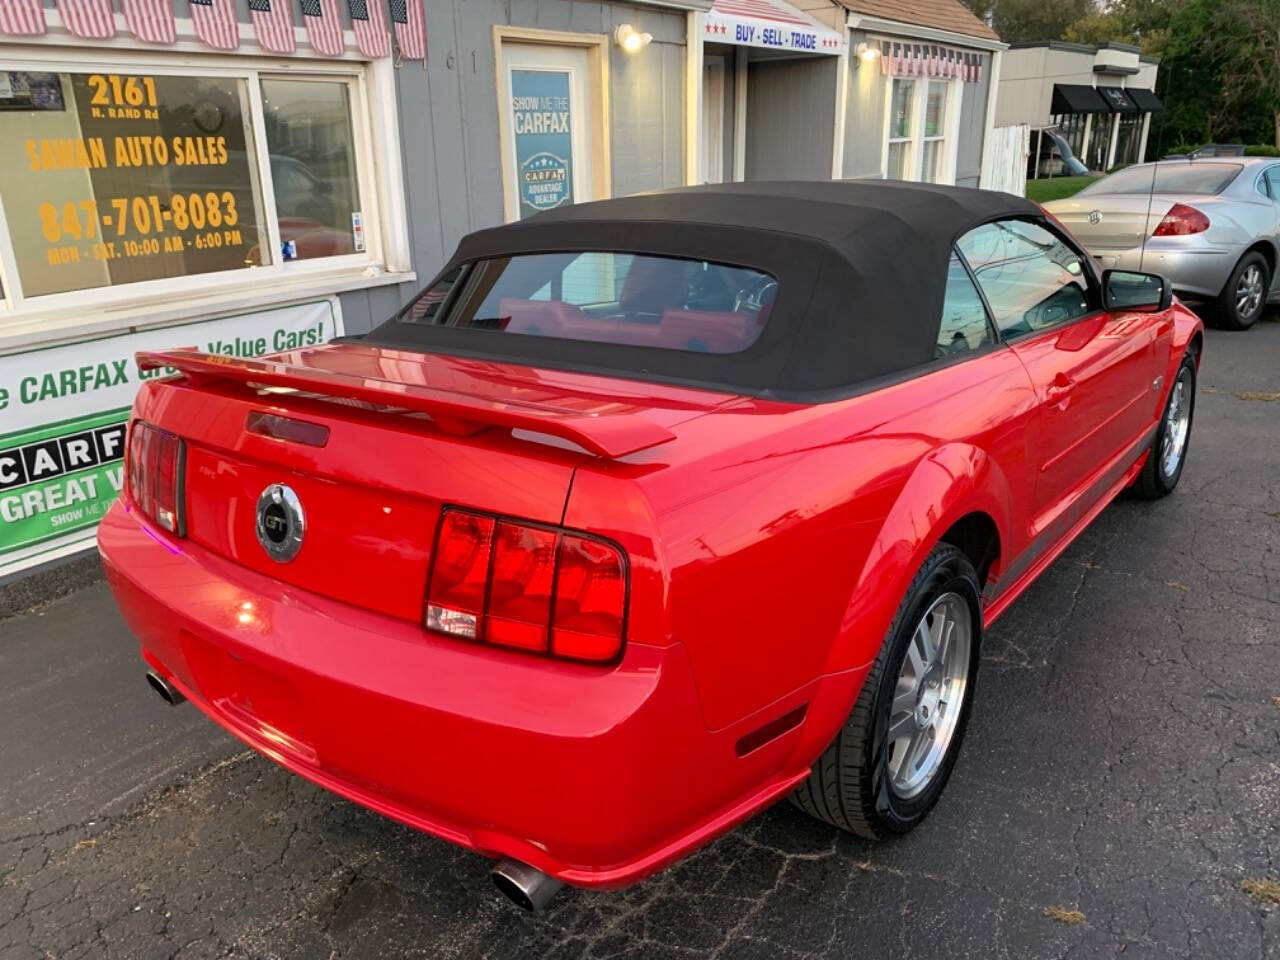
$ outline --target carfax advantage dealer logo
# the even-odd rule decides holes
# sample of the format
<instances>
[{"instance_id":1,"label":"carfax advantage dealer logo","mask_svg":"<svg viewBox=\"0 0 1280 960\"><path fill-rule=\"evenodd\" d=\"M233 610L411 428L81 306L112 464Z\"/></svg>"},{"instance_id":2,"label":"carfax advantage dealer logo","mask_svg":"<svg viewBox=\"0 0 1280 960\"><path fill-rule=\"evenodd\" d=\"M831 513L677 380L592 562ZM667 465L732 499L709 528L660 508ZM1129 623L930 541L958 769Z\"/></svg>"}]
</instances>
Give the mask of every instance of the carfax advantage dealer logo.
<instances>
[{"instance_id":1,"label":"carfax advantage dealer logo","mask_svg":"<svg viewBox=\"0 0 1280 960\"><path fill-rule=\"evenodd\" d=\"M123 462L127 410L89 416L51 429L32 431L14 438L14 444L0 450L0 550L36 543L55 535L96 523L121 490L123 482Z\"/></svg>"}]
</instances>

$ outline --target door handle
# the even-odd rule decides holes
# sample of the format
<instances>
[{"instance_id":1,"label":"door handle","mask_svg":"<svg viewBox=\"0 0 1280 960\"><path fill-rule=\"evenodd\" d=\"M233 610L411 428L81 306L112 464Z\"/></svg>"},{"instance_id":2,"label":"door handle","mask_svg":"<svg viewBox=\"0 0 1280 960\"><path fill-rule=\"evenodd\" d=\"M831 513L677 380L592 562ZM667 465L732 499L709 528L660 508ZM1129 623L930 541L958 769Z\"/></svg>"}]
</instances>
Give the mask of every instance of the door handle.
<instances>
[{"instance_id":1,"label":"door handle","mask_svg":"<svg viewBox=\"0 0 1280 960\"><path fill-rule=\"evenodd\" d=\"M1047 387L1045 393L1047 403L1065 405L1076 385L1075 381L1064 373L1058 372L1051 383Z\"/></svg>"}]
</instances>

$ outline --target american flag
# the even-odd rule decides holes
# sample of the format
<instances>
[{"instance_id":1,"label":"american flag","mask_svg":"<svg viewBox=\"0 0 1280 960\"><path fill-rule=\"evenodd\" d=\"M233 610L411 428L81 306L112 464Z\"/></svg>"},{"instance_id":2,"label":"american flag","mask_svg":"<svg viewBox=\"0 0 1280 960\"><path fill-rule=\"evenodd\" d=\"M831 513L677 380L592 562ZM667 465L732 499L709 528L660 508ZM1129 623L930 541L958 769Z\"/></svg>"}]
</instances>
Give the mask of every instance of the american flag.
<instances>
[{"instance_id":1,"label":"american flag","mask_svg":"<svg viewBox=\"0 0 1280 960\"><path fill-rule=\"evenodd\" d=\"M233 50L239 46L239 35L234 0L189 0L193 25L198 36L206 45L218 49Z\"/></svg>"},{"instance_id":2,"label":"american flag","mask_svg":"<svg viewBox=\"0 0 1280 960\"><path fill-rule=\"evenodd\" d=\"M172 44L176 36L175 24L173 10L169 0L120 0L122 12L127 26L136 38L145 42L163 44Z\"/></svg>"},{"instance_id":3,"label":"american flag","mask_svg":"<svg viewBox=\"0 0 1280 960\"><path fill-rule=\"evenodd\" d=\"M348 0L348 7L352 22L352 28L362 54L371 58L387 57L390 52L390 41L383 18L380 0L375 0L371 6L368 0Z\"/></svg>"},{"instance_id":4,"label":"american flag","mask_svg":"<svg viewBox=\"0 0 1280 960\"><path fill-rule=\"evenodd\" d=\"M288 0L248 0L251 21L260 46L266 50L277 53L293 53L296 48L292 16Z\"/></svg>"},{"instance_id":5,"label":"american flag","mask_svg":"<svg viewBox=\"0 0 1280 960\"><path fill-rule=\"evenodd\" d=\"M43 8L40 0L0 0L0 32L11 35L43 35L46 31L46 23Z\"/></svg>"},{"instance_id":6,"label":"american flag","mask_svg":"<svg viewBox=\"0 0 1280 960\"><path fill-rule=\"evenodd\" d=\"M426 28L422 0L389 0L390 15L393 22L397 45L402 57L413 60L426 60Z\"/></svg>"},{"instance_id":7,"label":"american flag","mask_svg":"<svg viewBox=\"0 0 1280 960\"><path fill-rule=\"evenodd\" d=\"M337 0L301 0L302 17L308 40L314 50L328 56L339 56L344 52L345 42Z\"/></svg>"},{"instance_id":8,"label":"american flag","mask_svg":"<svg viewBox=\"0 0 1280 960\"><path fill-rule=\"evenodd\" d=\"M57 0L57 6L65 26L75 35L88 39L101 39L113 37L115 33L114 16L110 0Z\"/></svg>"}]
</instances>

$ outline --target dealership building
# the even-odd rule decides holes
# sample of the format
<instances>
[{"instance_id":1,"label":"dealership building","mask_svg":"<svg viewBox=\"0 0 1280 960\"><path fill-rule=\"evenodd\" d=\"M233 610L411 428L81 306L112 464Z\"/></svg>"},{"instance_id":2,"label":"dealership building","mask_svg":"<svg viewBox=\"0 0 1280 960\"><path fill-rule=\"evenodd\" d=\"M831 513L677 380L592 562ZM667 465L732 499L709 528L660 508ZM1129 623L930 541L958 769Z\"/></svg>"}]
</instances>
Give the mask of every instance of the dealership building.
<instances>
[{"instance_id":1,"label":"dealership building","mask_svg":"<svg viewBox=\"0 0 1280 960\"><path fill-rule=\"evenodd\" d=\"M0 581L91 547L95 522L121 488L124 420L143 375L133 361L135 351L183 345L242 357L324 342L336 335L362 333L389 316L441 267L463 234L564 204L708 181L890 177L979 185L1005 45L956 0L663 0L657 3L614 3L607 0L426 0L424 56L412 56L414 18L395 0L144 0L2 0L0 15Z\"/></svg>"},{"instance_id":2,"label":"dealership building","mask_svg":"<svg viewBox=\"0 0 1280 960\"><path fill-rule=\"evenodd\" d=\"M1134 163L1145 157L1152 114L1164 108L1154 91L1160 58L1144 54L1136 47L1115 43L1097 47L1054 41L1012 45L1003 57L995 122L1000 126L1026 124L1034 131L1053 125L1063 132L1075 156L1092 171L1105 172L1120 164Z\"/></svg>"}]
</instances>

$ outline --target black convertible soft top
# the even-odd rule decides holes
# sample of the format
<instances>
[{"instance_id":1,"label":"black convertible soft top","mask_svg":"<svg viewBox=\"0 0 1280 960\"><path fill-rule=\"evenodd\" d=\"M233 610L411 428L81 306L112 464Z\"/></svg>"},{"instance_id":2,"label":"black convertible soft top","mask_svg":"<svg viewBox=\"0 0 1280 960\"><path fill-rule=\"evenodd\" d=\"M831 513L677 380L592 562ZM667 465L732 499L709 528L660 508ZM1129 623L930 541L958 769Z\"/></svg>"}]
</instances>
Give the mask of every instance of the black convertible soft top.
<instances>
[{"instance_id":1,"label":"black convertible soft top","mask_svg":"<svg viewBox=\"0 0 1280 960\"><path fill-rule=\"evenodd\" d=\"M778 279L778 294L768 324L753 345L740 353L714 354L543 337L506 335L449 326L404 322L403 313L374 329L365 340L410 349L485 357L528 364L688 383L784 399L818 399L817 395L850 393L859 386L933 361L952 246L960 236L980 223L1006 218L1044 218L1038 205L1006 193L892 181L743 182L682 188L562 207L519 222L466 235L441 277L464 263L516 254L597 250L666 255L754 268Z\"/></svg>"}]
</instances>

